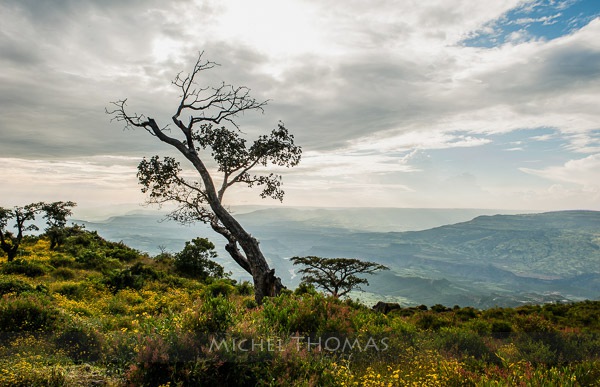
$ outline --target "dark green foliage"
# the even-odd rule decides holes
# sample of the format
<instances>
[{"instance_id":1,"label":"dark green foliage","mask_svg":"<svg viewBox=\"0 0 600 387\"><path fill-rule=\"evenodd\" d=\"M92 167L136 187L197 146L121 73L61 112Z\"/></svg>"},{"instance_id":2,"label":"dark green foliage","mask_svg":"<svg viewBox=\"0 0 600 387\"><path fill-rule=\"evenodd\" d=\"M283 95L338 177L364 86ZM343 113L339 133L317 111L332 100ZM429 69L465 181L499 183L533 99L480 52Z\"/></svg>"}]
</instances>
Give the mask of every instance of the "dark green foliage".
<instances>
[{"instance_id":1,"label":"dark green foliage","mask_svg":"<svg viewBox=\"0 0 600 387\"><path fill-rule=\"evenodd\" d=\"M105 241L105 252L106 256L112 258L117 259L122 262L130 262L140 257L140 252L127 246L122 242L111 242Z\"/></svg>"},{"instance_id":2,"label":"dark green foliage","mask_svg":"<svg viewBox=\"0 0 600 387\"><path fill-rule=\"evenodd\" d=\"M75 324L71 325L57 332L54 338L54 342L58 350L64 351L75 363L86 363L98 361L102 353L102 340L100 335L95 331L87 327Z\"/></svg>"},{"instance_id":3,"label":"dark green foliage","mask_svg":"<svg viewBox=\"0 0 600 387\"><path fill-rule=\"evenodd\" d=\"M34 287L20 280L13 279L7 278L2 278L0 281L0 296L11 293L19 294L25 292L34 290Z\"/></svg>"},{"instance_id":4,"label":"dark green foliage","mask_svg":"<svg viewBox=\"0 0 600 387\"><path fill-rule=\"evenodd\" d=\"M174 256L174 265L176 269L180 274L201 280L205 280L209 277L221 278L225 276L224 267L213 261L217 256L214 244L205 238L195 238L190 242L186 242L183 250Z\"/></svg>"},{"instance_id":5,"label":"dark green foliage","mask_svg":"<svg viewBox=\"0 0 600 387\"><path fill-rule=\"evenodd\" d=\"M205 298L198 311L190 315L185 323L186 328L193 332L204 335L208 334L210 335L214 334L219 335L224 333L233 324L235 307L228 299L223 296Z\"/></svg>"},{"instance_id":6,"label":"dark green foliage","mask_svg":"<svg viewBox=\"0 0 600 387\"><path fill-rule=\"evenodd\" d=\"M233 293L235 289L230 280L216 280L207 285L205 289L205 294L207 298L212 298L220 296L227 297Z\"/></svg>"},{"instance_id":7,"label":"dark green foliage","mask_svg":"<svg viewBox=\"0 0 600 387\"><path fill-rule=\"evenodd\" d=\"M244 281L236 285L235 287L237 294L242 295L251 295L254 293L254 289L252 284L248 281Z\"/></svg>"},{"instance_id":8,"label":"dark green foliage","mask_svg":"<svg viewBox=\"0 0 600 387\"><path fill-rule=\"evenodd\" d=\"M513 330L512 324L508 321L502 320L493 320L491 326L491 333L493 333L494 337L498 338L507 337Z\"/></svg>"},{"instance_id":9,"label":"dark green foliage","mask_svg":"<svg viewBox=\"0 0 600 387\"><path fill-rule=\"evenodd\" d=\"M86 284L80 283L68 283L63 285L59 288L54 291L57 293L63 295L71 299L76 299L78 300L83 298L86 292L87 287Z\"/></svg>"},{"instance_id":10,"label":"dark green foliage","mask_svg":"<svg viewBox=\"0 0 600 387\"><path fill-rule=\"evenodd\" d=\"M468 320L476 318L478 315L477 311L474 308L470 307L464 307L466 308L462 308L456 309L454 311L456 316L462 321L468 321ZM433 311L433 306L432 309Z\"/></svg>"},{"instance_id":11,"label":"dark green foliage","mask_svg":"<svg viewBox=\"0 0 600 387\"><path fill-rule=\"evenodd\" d=\"M294 294L299 296L304 295L313 295L317 294L317 290L315 289L314 285L304 282L301 282L298 287L294 290Z\"/></svg>"},{"instance_id":12,"label":"dark green foliage","mask_svg":"<svg viewBox=\"0 0 600 387\"><path fill-rule=\"evenodd\" d=\"M49 270L49 268L43 264L36 262L27 261L22 259L17 259L12 261L4 263L1 268L3 274L20 274L24 275L28 277L38 277L46 274Z\"/></svg>"},{"instance_id":13,"label":"dark green foliage","mask_svg":"<svg viewBox=\"0 0 600 387\"><path fill-rule=\"evenodd\" d=\"M304 267L298 271L302 274L302 281L323 289L330 293L334 297L341 297L353 290L360 290L360 285L369 285L368 281L364 278L359 277L358 275L369 274L382 270L389 270L384 266L376 263L347 258L324 258L313 256L306 257L294 257L289 260L295 265L299 264Z\"/></svg>"},{"instance_id":14,"label":"dark green foliage","mask_svg":"<svg viewBox=\"0 0 600 387\"><path fill-rule=\"evenodd\" d=\"M471 356L479 360L484 360L492 362L498 362L499 360L496 356L486 344L482 337L477 333L472 331L451 327L453 328L444 328L435 336L437 344L442 350L450 352L453 356L458 357Z\"/></svg>"},{"instance_id":15,"label":"dark green foliage","mask_svg":"<svg viewBox=\"0 0 600 387\"><path fill-rule=\"evenodd\" d=\"M52 256L49 261L51 266L55 268L69 267L73 267L75 263L75 260L62 254L59 254Z\"/></svg>"},{"instance_id":16,"label":"dark green foliage","mask_svg":"<svg viewBox=\"0 0 600 387\"><path fill-rule=\"evenodd\" d=\"M420 314L420 315L415 324L419 329L424 330L429 330L436 331L443 327L446 327L452 324L448 319L439 316L435 314L427 313Z\"/></svg>"},{"instance_id":17,"label":"dark green foliage","mask_svg":"<svg viewBox=\"0 0 600 387\"><path fill-rule=\"evenodd\" d=\"M72 215L72 208L76 206L76 203L69 201L67 202L55 202L42 205L42 209L45 213L43 217L46 219L47 228L45 229L45 233L51 241L50 249L53 250L57 248L65 242L68 234L67 230L65 229L67 217Z\"/></svg>"},{"instance_id":18,"label":"dark green foliage","mask_svg":"<svg viewBox=\"0 0 600 387\"><path fill-rule=\"evenodd\" d=\"M76 274L75 273L72 269L64 267L59 267L52 272L52 276L58 279L67 280L75 278Z\"/></svg>"},{"instance_id":19,"label":"dark green foliage","mask_svg":"<svg viewBox=\"0 0 600 387\"><path fill-rule=\"evenodd\" d=\"M8 298L4 298L0 299L0 332L40 331L49 331L53 330L58 326L60 314L47 299L41 296L31 294Z\"/></svg>"},{"instance_id":20,"label":"dark green foliage","mask_svg":"<svg viewBox=\"0 0 600 387\"><path fill-rule=\"evenodd\" d=\"M104 283L116 293L119 290L128 288L135 289L141 289L147 281L155 280L164 278L164 273L156 271L155 269L140 262L139 262L126 269L117 271L110 274L105 278Z\"/></svg>"},{"instance_id":21,"label":"dark green foliage","mask_svg":"<svg viewBox=\"0 0 600 387\"><path fill-rule=\"evenodd\" d=\"M436 304L431 307L431 310L434 312L439 313L451 311L452 309L440 304Z\"/></svg>"},{"instance_id":22,"label":"dark green foliage","mask_svg":"<svg viewBox=\"0 0 600 387\"><path fill-rule=\"evenodd\" d=\"M107 262L105 256L95 249L82 249L76 257L75 261L80 264L83 268L100 270L105 267Z\"/></svg>"},{"instance_id":23,"label":"dark green foliage","mask_svg":"<svg viewBox=\"0 0 600 387\"><path fill-rule=\"evenodd\" d=\"M277 332L286 335L298 333L307 334L337 333L342 334L354 332L355 328L352 323L351 316L354 316L357 312L352 305L334 298L327 298L318 293L313 295L306 294L299 296L288 294L275 298L270 298L265 302L263 310L263 317L266 325ZM367 314L375 313L364 308Z\"/></svg>"}]
</instances>

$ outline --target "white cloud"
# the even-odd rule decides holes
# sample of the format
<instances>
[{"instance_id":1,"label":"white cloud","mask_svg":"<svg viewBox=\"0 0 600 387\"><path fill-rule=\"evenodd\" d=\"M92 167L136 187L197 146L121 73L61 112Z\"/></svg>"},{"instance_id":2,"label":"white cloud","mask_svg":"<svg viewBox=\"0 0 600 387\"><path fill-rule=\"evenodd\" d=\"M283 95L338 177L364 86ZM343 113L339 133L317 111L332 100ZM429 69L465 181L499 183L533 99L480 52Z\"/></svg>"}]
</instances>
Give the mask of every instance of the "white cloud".
<instances>
[{"instance_id":1,"label":"white cloud","mask_svg":"<svg viewBox=\"0 0 600 387\"><path fill-rule=\"evenodd\" d=\"M591 155L580 159L570 160L560 166L554 166L542 169L520 168L523 172L559 182L574 183L582 186L593 191L598 191L600 187L600 153Z\"/></svg>"},{"instance_id":2,"label":"white cloud","mask_svg":"<svg viewBox=\"0 0 600 387\"><path fill-rule=\"evenodd\" d=\"M85 207L100 203L122 204L129 203L142 203L144 198L138 189L135 175L138 159L127 157L103 156L93 156L84 158L52 161L11 158L0 158L3 180L9 184L0 185L0 195L3 199L2 206L22 205L38 201L50 201L69 200L74 201Z\"/></svg>"},{"instance_id":3,"label":"white cloud","mask_svg":"<svg viewBox=\"0 0 600 387\"><path fill-rule=\"evenodd\" d=\"M148 114L167 124L177 101L177 91L169 85L174 74L188 69L200 49L208 58L224 65L200 79L203 86L225 81L237 85L248 85L257 99L272 99L264 116L249 114L239 118L247 134L272 128L281 118L306 150L302 164L289 172L289 187L299 192L319 188L311 197L318 203L320 192L331 190L369 202L369 192L382 202L395 203L395 195L421 194L449 177L441 175L422 186L401 179L428 173L414 158L416 150L463 150L491 144L492 135L530 128L555 128L555 138L539 137L535 141L566 139L564 159L573 158L568 152L597 155L600 88L600 18L573 34L549 41L514 41L492 49L464 47L459 42L480 28L494 29L487 22L498 18L514 7L534 7L538 2L517 0L490 2L469 0L371 1L300 0L281 2L272 0L248 1L67 1L50 3L8 0L0 4L0 109L1 156L14 160L2 166L2 174L10 176L12 183L1 188L4 198L18 198L30 191L52 196L77 192L80 197L117 201L138 200L134 165L121 160L110 167L93 154L140 155L164 154L167 147L142 131L124 132L103 113L109 101L127 97L132 111ZM547 166L527 171L531 173L561 175ZM441 194L430 194L429 201L440 203ZM309 188L302 188L302 175L311 181ZM526 143L508 149L526 149ZM534 21L552 22L557 17Z\"/></svg>"}]
</instances>

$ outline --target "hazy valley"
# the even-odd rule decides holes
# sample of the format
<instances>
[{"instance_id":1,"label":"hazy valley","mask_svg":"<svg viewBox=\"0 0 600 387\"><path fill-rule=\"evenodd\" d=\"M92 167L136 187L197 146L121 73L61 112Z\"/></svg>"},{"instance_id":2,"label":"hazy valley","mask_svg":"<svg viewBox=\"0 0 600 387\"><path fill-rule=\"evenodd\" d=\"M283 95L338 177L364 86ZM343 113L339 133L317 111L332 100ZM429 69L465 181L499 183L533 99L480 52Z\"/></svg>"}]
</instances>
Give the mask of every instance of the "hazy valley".
<instances>
[{"instance_id":1,"label":"hazy valley","mask_svg":"<svg viewBox=\"0 0 600 387\"><path fill-rule=\"evenodd\" d=\"M494 215L499 211L452 209L276 209L236 208L238 220L259 240L266 255L288 287L295 287L300 280L288 258L295 256L349 257L374 261L387 265L391 270L370 277L370 286L352 296L369 303L379 300L398 301L405 305L436 304L484 307L517 305L529 302L570 301L600 298L600 211L567 211L538 214L516 214ZM220 262L238 279L249 278L227 256L222 247L224 242L206 226L199 224L189 227L165 220L159 213L146 212L113 217L103 222L78 222L111 240L122 241L128 245L153 255L164 249L178 252L183 246L184 242L198 236L207 237L216 244L220 252Z\"/></svg>"}]
</instances>

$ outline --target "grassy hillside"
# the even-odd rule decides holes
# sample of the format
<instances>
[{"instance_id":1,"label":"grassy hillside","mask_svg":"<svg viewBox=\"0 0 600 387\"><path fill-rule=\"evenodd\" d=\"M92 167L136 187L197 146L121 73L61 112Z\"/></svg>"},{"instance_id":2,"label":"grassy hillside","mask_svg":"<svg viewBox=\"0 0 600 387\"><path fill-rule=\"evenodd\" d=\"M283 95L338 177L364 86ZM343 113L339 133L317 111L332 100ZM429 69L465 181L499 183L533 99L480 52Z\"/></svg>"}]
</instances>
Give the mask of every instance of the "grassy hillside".
<instances>
[{"instance_id":1,"label":"grassy hillside","mask_svg":"<svg viewBox=\"0 0 600 387\"><path fill-rule=\"evenodd\" d=\"M577 386L600 385L600 301L479 310L468 306L449 308L439 305L400 308L385 315L355 301L331 299L305 286L268 301L260 307L255 304L251 285L222 278L208 278L201 281L178 274L169 255L147 257L121 243L107 242L95 233L80 230L73 233L58 251L51 251L46 238L27 238L20 259L9 263L0 256L0 386L142 386L275 386L325 386L360 385L371 386L546 385ZM443 280L429 283L433 293L448 286ZM416 280L408 288L421 285Z\"/></svg>"}]
</instances>

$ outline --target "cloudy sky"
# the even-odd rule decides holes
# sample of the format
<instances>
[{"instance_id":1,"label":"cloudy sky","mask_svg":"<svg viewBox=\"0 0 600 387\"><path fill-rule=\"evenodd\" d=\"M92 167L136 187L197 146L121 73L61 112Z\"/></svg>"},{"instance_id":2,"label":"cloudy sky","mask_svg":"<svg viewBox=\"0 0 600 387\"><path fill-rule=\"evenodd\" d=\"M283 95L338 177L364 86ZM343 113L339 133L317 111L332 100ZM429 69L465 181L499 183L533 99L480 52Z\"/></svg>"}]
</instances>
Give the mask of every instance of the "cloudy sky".
<instances>
[{"instance_id":1,"label":"cloudy sky","mask_svg":"<svg viewBox=\"0 0 600 387\"><path fill-rule=\"evenodd\" d=\"M136 165L143 156L173 154L167 147L143 131L126 131L103 112L109 102L127 97L132 111L146 114L166 124L175 110L178 94L170 83L176 73L189 71L201 50L206 58L222 66L203 74L202 83L208 86L224 82L250 87L255 98L270 101L264 113L239 117L242 130L250 136L273 129L281 119L305 150L300 166L284 172L285 205L334 206L449 207L550 210L579 208L600 210L600 4L595 0L378 0L368 1L344 0L209 0L0 0L0 206L23 205L33 201L74 200L82 210L96 208L112 213L144 202L135 178ZM273 201L262 201L256 193L244 190L231 193L227 203L278 205Z\"/></svg>"}]
</instances>

